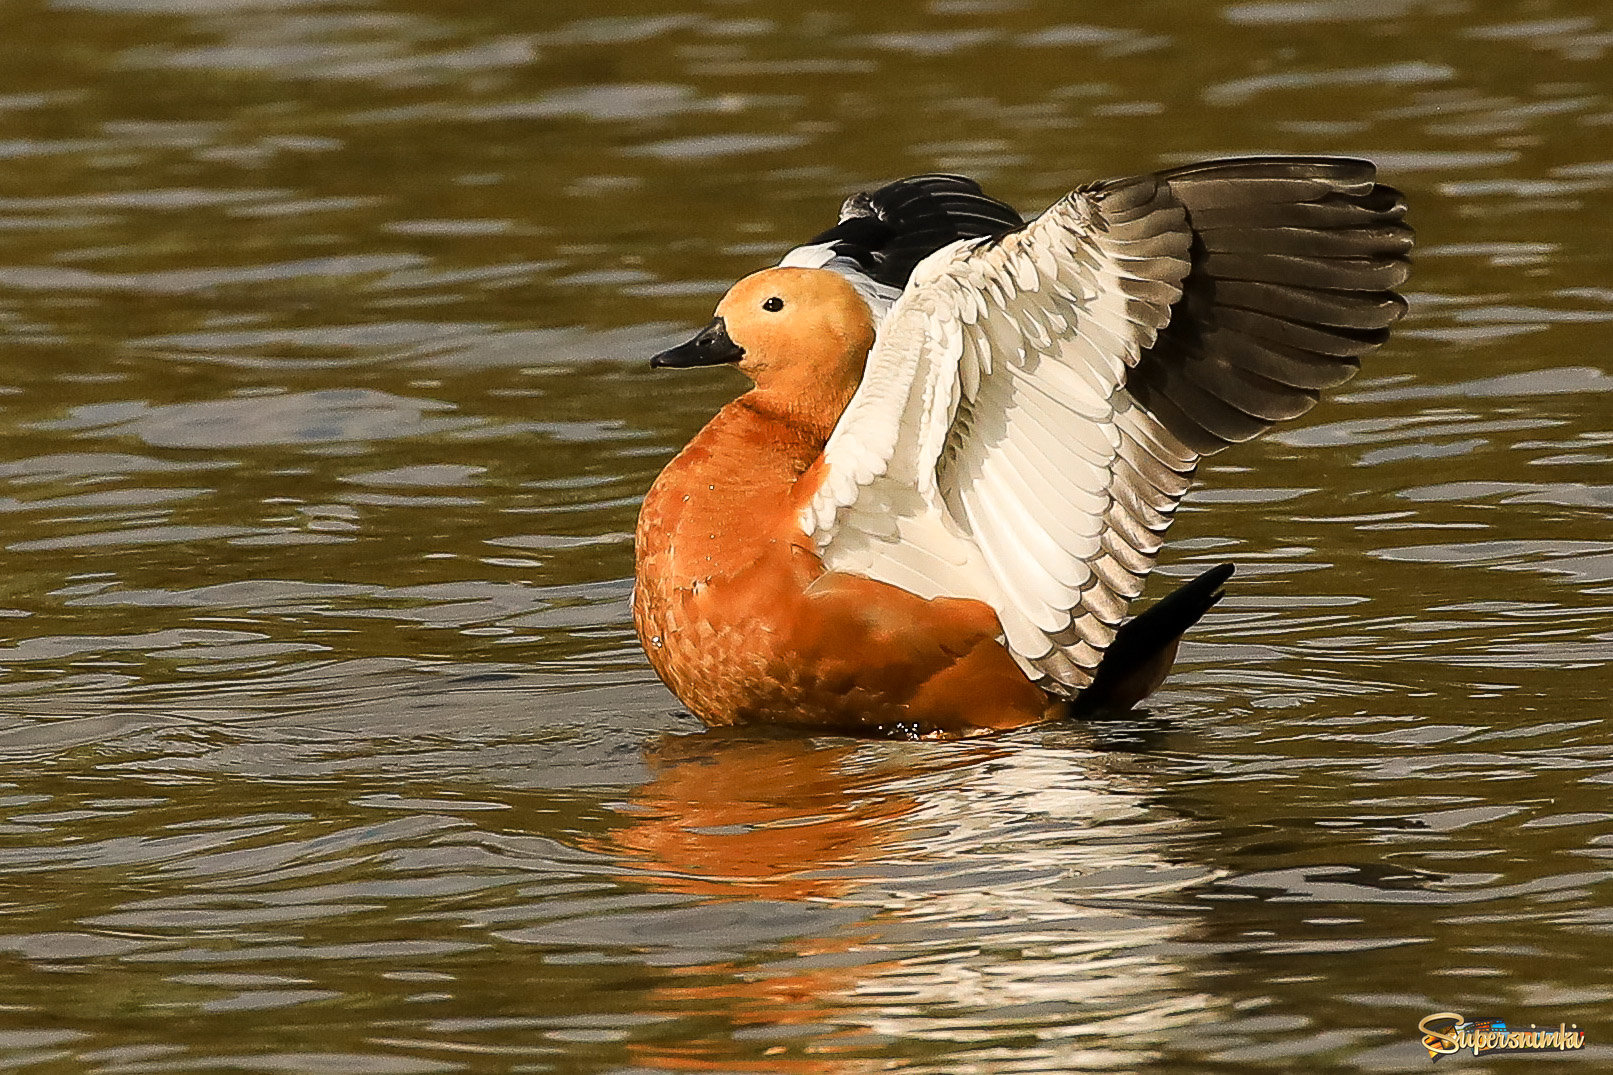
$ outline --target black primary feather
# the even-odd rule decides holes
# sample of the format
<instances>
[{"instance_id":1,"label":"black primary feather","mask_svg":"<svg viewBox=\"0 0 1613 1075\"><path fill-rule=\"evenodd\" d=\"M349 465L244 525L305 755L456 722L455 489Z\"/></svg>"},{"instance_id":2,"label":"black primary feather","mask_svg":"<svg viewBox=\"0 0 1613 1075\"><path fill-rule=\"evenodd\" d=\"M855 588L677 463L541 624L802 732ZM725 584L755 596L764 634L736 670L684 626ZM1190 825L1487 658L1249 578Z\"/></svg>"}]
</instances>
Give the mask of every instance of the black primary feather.
<instances>
[{"instance_id":1,"label":"black primary feather","mask_svg":"<svg viewBox=\"0 0 1613 1075\"><path fill-rule=\"evenodd\" d=\"M1407 279L1413 232L1403 221L1406 203L1397 190L1377 183L1372 163L1342 158L1268 157L1215 161L1159 172L1148 178L1167 187L1185 209L1192 236L1191 267L1167 325L1129 373L1125 388L1184 444L1204 455L1258 434L1274 422L1299 416L1316 401L1319 390L1340 384L1356 372L1359 356L1381 345L1407 306L1395 289Z\"/></svg>"},{"instance_id":2,"label":"black primary feather","mask_svg":"<svg viewBox=\"0 0 1613 1075\"><path fill-rule=\"evenodd\" d=\"M840 223L811 239L805 246L829 245L837 256L850 258L874 281L902 290L917 263L940 248L958 240L1001 235L1023 225L1023 218L1011 207L984 194L976 181L950 174L926 174L902 179L873 191L855 194L843 204Z\"/></svg>"}]
</instances>

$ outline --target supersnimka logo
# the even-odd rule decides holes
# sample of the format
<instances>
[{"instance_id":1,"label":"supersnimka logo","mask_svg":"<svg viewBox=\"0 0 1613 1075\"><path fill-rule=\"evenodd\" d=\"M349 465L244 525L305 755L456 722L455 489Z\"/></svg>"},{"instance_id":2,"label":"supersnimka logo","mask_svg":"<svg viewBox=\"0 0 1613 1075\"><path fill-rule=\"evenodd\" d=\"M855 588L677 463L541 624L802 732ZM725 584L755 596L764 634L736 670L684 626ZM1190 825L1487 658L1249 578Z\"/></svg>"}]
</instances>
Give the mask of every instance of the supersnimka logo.
<instances>
[{"instance_id":1,"label":"supersnimka logo","mask_svg":"<svg viewBox=\"0 0 1613 1075\"><path fill-rule=\"evenodd\" d=\"M1424 1017L1418 1024L1422 1046L1427 1049L1431 1060L1466 1050L1476 1056L1504 1052L1565 1052L1583 1048L1587 1036L1574 1024L1559 1024L1555 1027L1540 1027L1532 1023L1524 1027L1497 1019L1469 1019L1459 1013L1439 1012Z\"/></svg>"}]
</instances>

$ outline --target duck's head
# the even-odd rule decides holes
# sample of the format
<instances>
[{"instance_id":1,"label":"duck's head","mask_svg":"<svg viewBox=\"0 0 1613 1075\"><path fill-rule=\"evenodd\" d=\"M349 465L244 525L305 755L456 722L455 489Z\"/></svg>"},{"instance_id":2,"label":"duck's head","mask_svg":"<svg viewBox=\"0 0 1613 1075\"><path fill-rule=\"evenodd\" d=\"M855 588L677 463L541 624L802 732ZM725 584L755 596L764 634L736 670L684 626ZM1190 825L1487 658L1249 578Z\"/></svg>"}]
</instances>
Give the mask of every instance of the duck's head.
<instances>
[{"instance_id":1,"label":"duck's head","mask_svg":"<svg viewBox=\"0 0 1613 1075\"><path fill-rule=\"evenodd\" d=\"M652 357L651 366L678 368L733 364L753 380L759 389L801 400L855 390L876 333L871 309L843 275L825 269L771 268L748 276L733 286L719 304L713 321L690 341Z\"/></svg>"}]
</instances>

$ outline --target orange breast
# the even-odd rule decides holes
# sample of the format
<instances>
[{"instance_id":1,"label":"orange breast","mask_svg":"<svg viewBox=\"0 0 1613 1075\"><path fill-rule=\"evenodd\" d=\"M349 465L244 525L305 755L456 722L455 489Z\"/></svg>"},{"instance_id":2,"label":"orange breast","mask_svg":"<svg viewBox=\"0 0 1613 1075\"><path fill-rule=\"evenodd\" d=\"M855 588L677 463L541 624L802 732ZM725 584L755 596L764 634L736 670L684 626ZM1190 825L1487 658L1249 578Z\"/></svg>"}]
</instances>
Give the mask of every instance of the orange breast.
<instances>
[{"instance_id":1,"label":"orange breast","mask_svg":"<svg viewBox=\"0 0 1613 1075\"><path fill-rule=\"evenodd\" d=\"M647 496L639 519L634 616L639 637L657 673L690 709L708 724L795 723L855 730L954 735L1012 727L1047 719L1050 700L1026 678L996 639L1001 629L992 610L980 602L952 599L928 600L873 580L826 571L795 521L800 506L815 488L823 438L742 398L724 409L664 470Z\"/></svg>"}]
</instances>

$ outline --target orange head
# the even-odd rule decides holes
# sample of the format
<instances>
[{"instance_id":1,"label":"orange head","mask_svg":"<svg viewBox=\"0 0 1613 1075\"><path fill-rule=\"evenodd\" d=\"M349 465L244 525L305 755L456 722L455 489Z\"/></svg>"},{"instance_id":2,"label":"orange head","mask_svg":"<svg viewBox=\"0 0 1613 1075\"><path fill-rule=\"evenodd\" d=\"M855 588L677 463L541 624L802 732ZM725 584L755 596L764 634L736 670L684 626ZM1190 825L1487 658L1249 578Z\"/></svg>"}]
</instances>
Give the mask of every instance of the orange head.
<instances>
[{"instance_id":1,"label":"orange head","mask_svg":"<svg viewBox=\"0 0 1613 1075\"><path fill-rule=\"evenodd\" d=\"M734 364L756 383L757 389L791 411L812 412L832 407L833 415L822 415L832 424L861 380L866 357L873 343L875 330L871 309L843 275L825 269L773 268L750 275L733 286L719 304L713 322L689 342L653 357L652 366L681 367Z\"/></svg>"}]
</instances>

